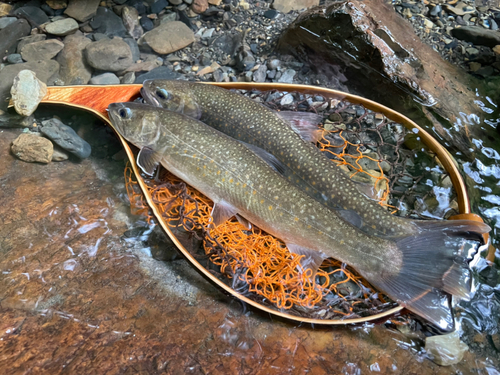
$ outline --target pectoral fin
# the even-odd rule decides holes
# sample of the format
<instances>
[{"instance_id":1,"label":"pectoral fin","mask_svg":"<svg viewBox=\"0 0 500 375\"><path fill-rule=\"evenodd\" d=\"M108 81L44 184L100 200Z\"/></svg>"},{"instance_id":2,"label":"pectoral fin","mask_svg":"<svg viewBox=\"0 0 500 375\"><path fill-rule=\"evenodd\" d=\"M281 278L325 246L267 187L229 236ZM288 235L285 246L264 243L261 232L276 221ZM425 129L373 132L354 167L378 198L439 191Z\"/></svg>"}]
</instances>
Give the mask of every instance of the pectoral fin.
<instances>
[{"instance_id":1,"label":"pectoral fin","mask_svg":"<svg viewBox=\"0 0 500 375\"><path fill-rule=\"evenodd\" d=\"M223 200L219 201L221 202L215 203L211 214L212 218L212 224L216 227L225 222L237 214L237 209L227 202Z\"/></svg>"},{"instance_id":2,"label":"pectoral fin","mask_svg":"<svg viewBox=\"0 0 500 375\"><path fill-rule=\"evenodd\" d=\"M261 148L252 144L247 143L242 141L239 142L241 143L264 161L269 165L277 172L284 175L286 169L285 165L280 161L273 155Z\"/></svg>"},{"instance_id":3,"label":"pectoral fin","mask_svg":"<svg viewBox=\"0 0 500 375\"><path fill-rule=\"evenodd\" d=\"M322 116L313 113L307 112L281 111L277 113L279 117L286 121L297 134L302 138L307 141L315 143L321 139L322 134L322 130L317 126L322 120Z\"/></svg>"},{"instance_id":4,"label":"pectoral fin","mask_svg":"<svg viewBox=\"0 0 500 375\"><path fill-rule=\"evenodd\" d=\"M244 226L247 230L251 230L252 226L250 222L246 219L238 214L236 214L236 217L239 223Z\"/></svg>"},{"instance_id":5,"label":"pectoral fin","mask_svg":"<svg viewBox=\"0 0 500 375\"><path fill-rule=\"evenodd\" d=\"M137 156L137 164L142 170L146 175L152 176L155 170L160 163L162 158L160 154L148 147L143 147L139 152Z\"/></svg>"},{"instance_id":6,"label":"pectoral fin","mask_svg":"<svg viewBox=\"0 0 500 375\"><path fill-rule=\"evenodd\" d=\"M299 255L305 255L301 260L301 265L304 271L311 268L312 274L312 278L313 280L320 266L324 259L329 258L324 253L306 248L292 243L286 243L287 247L290 252Z\"/></svg>"}]
</instances>

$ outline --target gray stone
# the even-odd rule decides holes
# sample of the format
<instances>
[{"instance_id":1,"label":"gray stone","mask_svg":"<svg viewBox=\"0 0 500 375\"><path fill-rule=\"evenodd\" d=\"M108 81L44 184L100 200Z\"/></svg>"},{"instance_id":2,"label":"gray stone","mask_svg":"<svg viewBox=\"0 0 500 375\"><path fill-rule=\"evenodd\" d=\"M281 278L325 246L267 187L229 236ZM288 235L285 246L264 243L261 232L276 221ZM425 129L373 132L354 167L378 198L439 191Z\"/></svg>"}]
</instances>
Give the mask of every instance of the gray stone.
<instances>
[{"instance_id":1,"label":"gray stone","mask_svg":"<svg viewBox=\"0 0 500 375\"><path fill-rule=\"evenodd\" d=\"M30 70L36 73L36 76L43 82L50 85L57 77L59 69L59 64L53 60L41 60L43 61L30 62L19 64L9 65L3 68L0 72L0 110L6 110L8 103L7 98L10 97L10 90L13 83L14 79L21 70Z\"/></svg>"},{"instance_id":2,"label":"gray stone","mask_svg":"<svg viewBox=\"0 0 500 375\"><path fill-rule=\"evenodd\" d=\"M23 37L28 35L31 31L31 27L27 21L23 19L20 19L3 28L0 32L0 61L6 56L16 52L16 48L19 39Z\"/></svg>"},{"instance_id":3,"label":"gray stone","mask_svg":"<svg viewBox=\"0 0 500 375\"><path fill-rule=\"evenodd\" d=\"M267 70L267 66L264 64L263 64L259 66L259 67L253 74L253 81L258 82L265 82L266 78Z\"/></svg>"},{"instance_id":4,"label":"gray stone","mask_svg":"<svg viewBox=\"0 0 500 375\"><path fill-rule=\"evenodd\" d=\"M18 19L14 17L3 17L1 18L0 19L0 30L3 29L13 23Z\"/></svg>"},{"instance_id":5,"label":"gray stone","mask_svg":"<svg viewBox=\"0 0 500 375\"><path fill-rule=\"evenodd\" d=\"M319 5L319 0L274 0L272 7L280 12L287 13L293 10L299 10Z\"/></svg>"},{"instance_id":6,"label":"gray stone","mask_svg":"<svg viewBox=\"0 0 500 375\"><path fill-rule=\"evenodd\" d=\"M90 22L90 25L96 32L105 34L109 37L116 36L125 37L129 35L125 27L121 18L111 10L105 7L99 7L96 14Z\"/></svg>"},{"instance_id":7,"label":"gray stone","mask_svg":"<svg viewBox=\"0 0 500 375\"><path fill-rule=\"evenodd\" d=\"M101 40L90 44L85 48L84 52L86 59L90 66L94 67L96 69L106 71L122 71L129 67L133 63L131 50L128 44L120 38L116 37L109 40Z\"/></svg>"},{"instance_id":8,"label":"gray stone","mask_svg":"<svg viewBox=\"0 0 500 375\"><path fill-rule=\"evenodd\" d=\"M160 17L160 24L168 23L169 22L176 21L177 17L177 14L175 13L168 13Z\"/></svg>"},{"instance_id":9,"label":"gray stone","mask_svg":"<svg viewBox=\"0 0 500 375\"><path fill-rule=\"evenodd\" d=\"M135 62L140 59L140 51L137 43L136 40L135 40L131 38L123 38L124 42L128 44L130 48L132 54L132 58L133 62Z\"/></svg>"},{"instance_id":10,"label":"gray stone","mask_svg":"<svg viewBox=\"0 0 500 375\"><path fill-rule=\"evenodd\" d=\"M46 32L53 35L60 36L65 36L74 33L79 27L78 23L72 18L65 18L67 19L60 20L47 24L45 27Z\"/></svg>"},{"instance_id":11,"label":"gray stone","mask_svg":"<svg viewBox=\"0 0 500 375\"><path fill-rule=\"evenodd\" d=\"M50 21L48 17L43 10L36 6L22 6L24 7L17 8L12 14L19 17L19 18L23 18L27 20L33 28L39 27L41 25Z\"/></svg>"},{"instance_id":12,"label":"gray stone","mask_svg":"<svg viewBox=\"0 0 500 375\"><path fill-rule=\"evenodd\" d=\"M64 149L82 159L89 157L91 153L91 146L86 141L79 137L77 133L70 127L64 124L56 118L51 119L42 122L41 132L59 146Z\"/></svg>"},{"instance_id":13,"label":"gray stone","mask_svg":"<svg viewBox=\"0 0 500 375\"><path fill-rule=\"evenodd\" d=\"M64 83L66 85L81 85L89 83L92 73L92 68L87 63L83 56L83 51L87 45L91 43L90 39L86 38L82 33L78 32L74 34L66 36L63 41L64 43L64 47L57 57L57 60L60 65L60 78Z\"/></svg>"},{"instance_id":14,"label":"gray stone","mask_svg":"<svg viewBox=\"0 0 500 375\"><path fill-rule=\"evenodd\" d=\"M120 79L113 73L105 73L91 78L89 83L95 85L105 85L116 84L120 84Z\"/></svg>"},{"instance_id":15,"label":"gray stone","mask_svg":"<svg viewBox=\"0 0 500 375\"><path fill-rule=\"evenodd\" d=\"M32 126L35 121L33 116L28 117L20 115L14 111L10 110L6 112L0 113L0 128L27 128Z\"/></svg>"},{"instance_id":16,"label":"gray stone","mask_svg":"<svg viewBox=\"0 0 500 375\"><path fill-rule=\"evenodd\" d=\"M495 46L500 44L500 34L498 31L490 30L477 26L465 26L451 30L451 35L458 39L466 41L478 45L483 45L492 48Z\"/></svg>"},{"instance_id":17,"label":"gray stone","mask_svg":"<svg viewBox=\"0 0 500 375\"><path fill-rule=\"evenodd\" d=\"M7 62L10 64L17 64L22 63L24 62L21 55L16 53L17 54L11 54L7 56Z\"/></svg>"},{"instance_id":18,"label":"gray stone","mask_svg":"<svg viewBox=\"0 0 500 375\"><path fill-rule=\"evenodd\" d=\"M280 83L293 83L293 79L296 74L296 71L292 69L286 69L282 74L278 81Z\"/></svg>"},{"instance_id":19,"label":"gray stone","mask_svg":"<svg viewBox=\"0 0 500 375\"><path fill-rule=\"evenodd\" d=\"M14 79L11 89L11 94L16 112L24 116L30 116L36 109L41 101L45 96L47 92L47 86L37 78L35 73L29 70L21 70Z\"/></svg>"},{"instance_id":20,"label":"gray stone","mask_svg":"<svg viewBox=\"0 0 500 375\"><path fill-rule=\"evenodd\" d=\"M11 151L15 156L24 161L29 162L49 163L51 161L53 153L53 145L48 139L31 134L22 134L17 138L15 139L11 147Z\"/></svg>"},{"instance_id":21,"label":"gray stone","mask_svg":"<svg viewBox=\"0 0 500 375\"><path fill-rule=\"evenodd\" d=\"M64 13L73 18L81 22L83 22L89 19L94 15L95 15L100 2L100 0L70 0L66 9Z\"/></svg>"},{"instance_id":22,"label":"gray stone","mask_svg":"<svg viewBox=\"0 0 500 375\"><path fill-rule=\"evenodd\" d=\"M212 37L215 30L215 28L210 28L206 30L205 30L202 35L201 38L204 39L208 39Z\"/></svg>"},{"instance_id":23,"label":"gray stone","mask_svg":"<svg viewBox=\"0 0 500 375\"><path fill-rule=\"evenodd\" d=\"M44 34L33 34L35 35L30 35L22 38L19 40L19 44L17 46L17 53L20 53L22 49L23 49L25 45L41 41L46 40L46 35Z\"/></svg>"},{"instance_id":24,"label":"gray stone","mask_svg":"<svg viewBox=\"0 0 500 375\"><path fill-rule=\"evenodd\" d=\"M121 82L123 84L132 84L134 83L136 78L135 73L136 72L128 72L122 77Z\"/></svg>"},{"instance_id":25,"label":"gray stone","mask_svg":"<svg viewBox=\"0 0 500 375\"><path fill-rule=\"evenodd\" d=\"M178 73L174 72L169 68L166 66L161 66L159 67L154 69L146 73L140 75L136 78L135 83L137 84L142 83L147 79L178 79L181 75Z\"/></svg>"},{"instance_id":26,"label":"gray stone","mask_svg":"<svg viewBox=\"0 0 500 375\"><path fill-rule=\"evenodd\" d=\"M284 106L289 105L293 103L294 99L292 95L293 94L287 94L283 96L280 102L281 105Z\"/></svg>"},{"instance_id":27,"label":"gray stone","mask_svg":"<svg viewBox=\"0 0 500 375\"><path fill-rule=\"evenodd\" d=\"M442 366L449 366L461 362L465 353L469 349L467 345L461 341L457 331L447 334L427 337L425 341L425 349L432 361Z\"/></svg>"},{"instance_id":28,"label":"gray stone","mask_svg":"<svg viewBox=\"0 0 500 375\"><path fill-rule=\"evenodd\" d=\"M173 5L178 5L182 4L183 0L170 0L169 3Z\"/></svg>"},{"instance_id":29,"label":"gray stone","mask_svg":"<svg viewBox=\"0 0 500 375\"><path fill-rule=\"evenodd\" d=\"M274 70L278 69L281 65L281 61L278 59L272 59L274 60L270 60L267 64L268 69L270 70Z\"/></svg>"},{"instance_id":30,"label":"gray stone","mask_svg":"<svg viewBox=\"0 0 500 375\"><path fill-rule=\"evenodd\" d=\"M20 52L23 59L28 62L31 61L45 60L49 60L56 56L64 47L64 44L58 40L54 39L50 39L28 44L23 47Z\"/></svg>"},{"instance_id":31,"label":"gray stone","mask_svg":"<svg viewBox=\"0 0 500 375\"><path fill-rule=\"evenodd\" d=\"M138 42L139 47L145 46L149 47L159 54L168 54L174 52L187 46L194 42L194 32L182 22L178 21L174 21L162 24L156 28L146 33Z\"/></svg>"},{"instance_id":32,"label":"gray stone","mask_svg":"<svg viewBox=\"0 0 500 375\"><path fill-rule=\"evenodd\" d=\"M69 159L69 154L59 147L55 145L54 144L54 148L52 156L51 161L56 162L64 161Z\"/></svg>"}]
</instances>

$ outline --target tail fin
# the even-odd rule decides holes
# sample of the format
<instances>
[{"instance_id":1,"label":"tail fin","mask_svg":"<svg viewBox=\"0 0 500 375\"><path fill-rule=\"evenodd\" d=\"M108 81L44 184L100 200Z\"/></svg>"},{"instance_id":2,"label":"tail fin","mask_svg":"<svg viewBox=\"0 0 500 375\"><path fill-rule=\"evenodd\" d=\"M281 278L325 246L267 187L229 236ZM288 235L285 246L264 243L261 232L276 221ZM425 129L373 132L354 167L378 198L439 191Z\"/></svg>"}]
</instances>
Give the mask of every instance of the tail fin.
<instances>
[{"instance_id":1,"label":"tail fin","mask_svg":"<svg viewBox=\"0 0 500 375\"><path fill-rule=\"evenodd\" d=\"M396 242L402 256L403 266L398 274L384 277L378 280L376 285L399 303L411 311L423 317L443 330L452 330L454 326L454 320L444 292L460 297L467 297L470 292L470 272L465 262L460 260L460 253L466 238L482 239L481 234L486 233L491 229L486 224L464 220L440 222L432 228L427 228L417 235L404 238Z\"/></svg>"}]
</instances>

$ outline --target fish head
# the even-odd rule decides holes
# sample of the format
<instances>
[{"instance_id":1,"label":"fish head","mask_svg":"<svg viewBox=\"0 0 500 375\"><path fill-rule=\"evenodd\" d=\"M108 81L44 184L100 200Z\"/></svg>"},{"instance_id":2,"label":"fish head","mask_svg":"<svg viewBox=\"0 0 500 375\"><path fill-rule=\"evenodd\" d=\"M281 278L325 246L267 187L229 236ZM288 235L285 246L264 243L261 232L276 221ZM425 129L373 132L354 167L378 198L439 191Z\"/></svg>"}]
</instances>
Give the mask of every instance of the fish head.
<instances>
[{"instance_id":1,"label":"fish head","mask_svg":"<svg viewBox=\"0 0 500 375\"><path fill-rule=\"evenodd\" d=\"M155 143L158 139L160 135L160 121L158 109L150 106L139 103L111 103L108 108L108 113L114 127L125 139L139 147L149 146Z\"/></svg>"},{"instance_id":2,"label":"fish head","mask_svg":"<svg viewBox=\"0 0 500 375\"><path fill-rule=\"evenodd\" d=\"M197 102L194 94L189 85L186 85L184 81L162 80L145 80L141 92L142 96L149 104L167 109L175 112L184 114L192 118L200 119L201 115L201 109Z\"/></svg>"}]
</instances>

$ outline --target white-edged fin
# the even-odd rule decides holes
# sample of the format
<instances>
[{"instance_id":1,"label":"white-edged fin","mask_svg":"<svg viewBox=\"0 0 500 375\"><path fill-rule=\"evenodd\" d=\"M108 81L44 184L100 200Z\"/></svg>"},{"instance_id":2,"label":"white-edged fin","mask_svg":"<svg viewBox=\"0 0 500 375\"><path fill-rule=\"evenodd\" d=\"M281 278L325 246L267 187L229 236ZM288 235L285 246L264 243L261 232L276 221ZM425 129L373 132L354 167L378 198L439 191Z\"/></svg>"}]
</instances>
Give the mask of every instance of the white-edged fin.
<instances>
[{"instance_id":1,"label":"white-edged fin","mask_svg":"<svg viewBox=\"0 0 500 375\"><path fill-rule=\"evenodd\" d=\"M237 214L237 209L227 202L223 200L221 202L215 203L211 213L212 219L212 224L216 227L225 222Z\"/></svg>"},{"instance_id":2,"label":"white-edged fin","mask_svg":"<svg viewBox=\"0 0 500 375\"><path fill-rule=\"evenodd\" d=\"M471 285L472 281L471 272L467 266L464 259L461 261L455 260L455 262L445 275L443 279L443 289L444 291L461 299L469 300L471 296Z\"/></svg>"},{"instance_id":3,"label":"white-edged fin","mask_svg":"<svg viewBox=\"0 0 500 375\"><path fill-rule=\"evenodd\" d=\"M478 240L482 243L484 242L482 235L490 232L491 228L487 224L480 222L469 220L414 220L413 223L417 225L422 230L426 232L439 230L453 236L462 236L467 239Z\"/></svg>"},{"instance_id":4,"label":"white-edged fin","mask_svg":"<svg viewBox=\"0 0 500 375\"><path fill-rule=\"evenodd\" d=\"M289 251L294 254L301 255L305 255L301 260L301 265L304 271L311 268L312 274L312 278L313 280L317 272L317 271L324 259L328 258L328 256L321 252L313 250L291 243L287 243L286 245Z\"/></svg>"},{"instance_id":5,"label":"white-edged fin","mask_svg":"<svg viewBox=\"0 0 500 375\"><path fill-rule=\"evenodd\" d=\"M146 175L152 176L155 170L161 161L162 156L158 153L148 147L143 147L139 152L137 156L137 164L142 170Z\"/></svg>"},{"instance_id":6,"label":"white-edged fin","mask_svg":"<svg viewBox=\"0 0 500 375\"><path fill-rule=\"evenodd\" d=\"M281 174L285 173L286 169L285 165L274 156L263 149L257 146L241 141L239 142L241 143L264 161L269 165L277 172Z\"/></svg>"},{"instance_id":7,"label":"white-edged fin","mask_svg":"<svg viewBox=\"0 0 500 375\"><path fill-rule=\"evenodd\" d=\"M298 135L303 139L310 142L317 143L321 138L323 131L317 126L322 122L323 116L308 112L281 111L277 112L278 116L285 120Z\"/></svg>"},{"instance_id":8,"label":"white-edged fin","mask_svg":"<svg viewBox=\"0 0 500 375\"><path fill-rule=\"evenodd\" d=\"M238 214L236 214L236 217L239 223L244 226L247 230L251 230L252 226L250 222Z\"/></svg>"},{"instance_id":9,"label":"white-edged fin","mask_svg":"<svg viewBox=\"0 0 500 375\"><path fill-rule=\"evenodd\" d=\"M405 307L412 312L422 317L431 322L442 331L449 332L455 330L455 324L451 309L449 305L448 297L436 290L432 290L418 298L406 304Z\"/></svg>"},{"instance_id":10,"label":"white-edged fin","mask_svg":"<svg viewBox=\"0 0 500 375\"><path fill-rule=\"evenodd\" d=\"M361 182L355 182L354 185L359 192L369 198L373 200L379 200L380 198L380 194L382 193L377 193L377 192L373 185Z\"/></svg>"}]
</instances>

